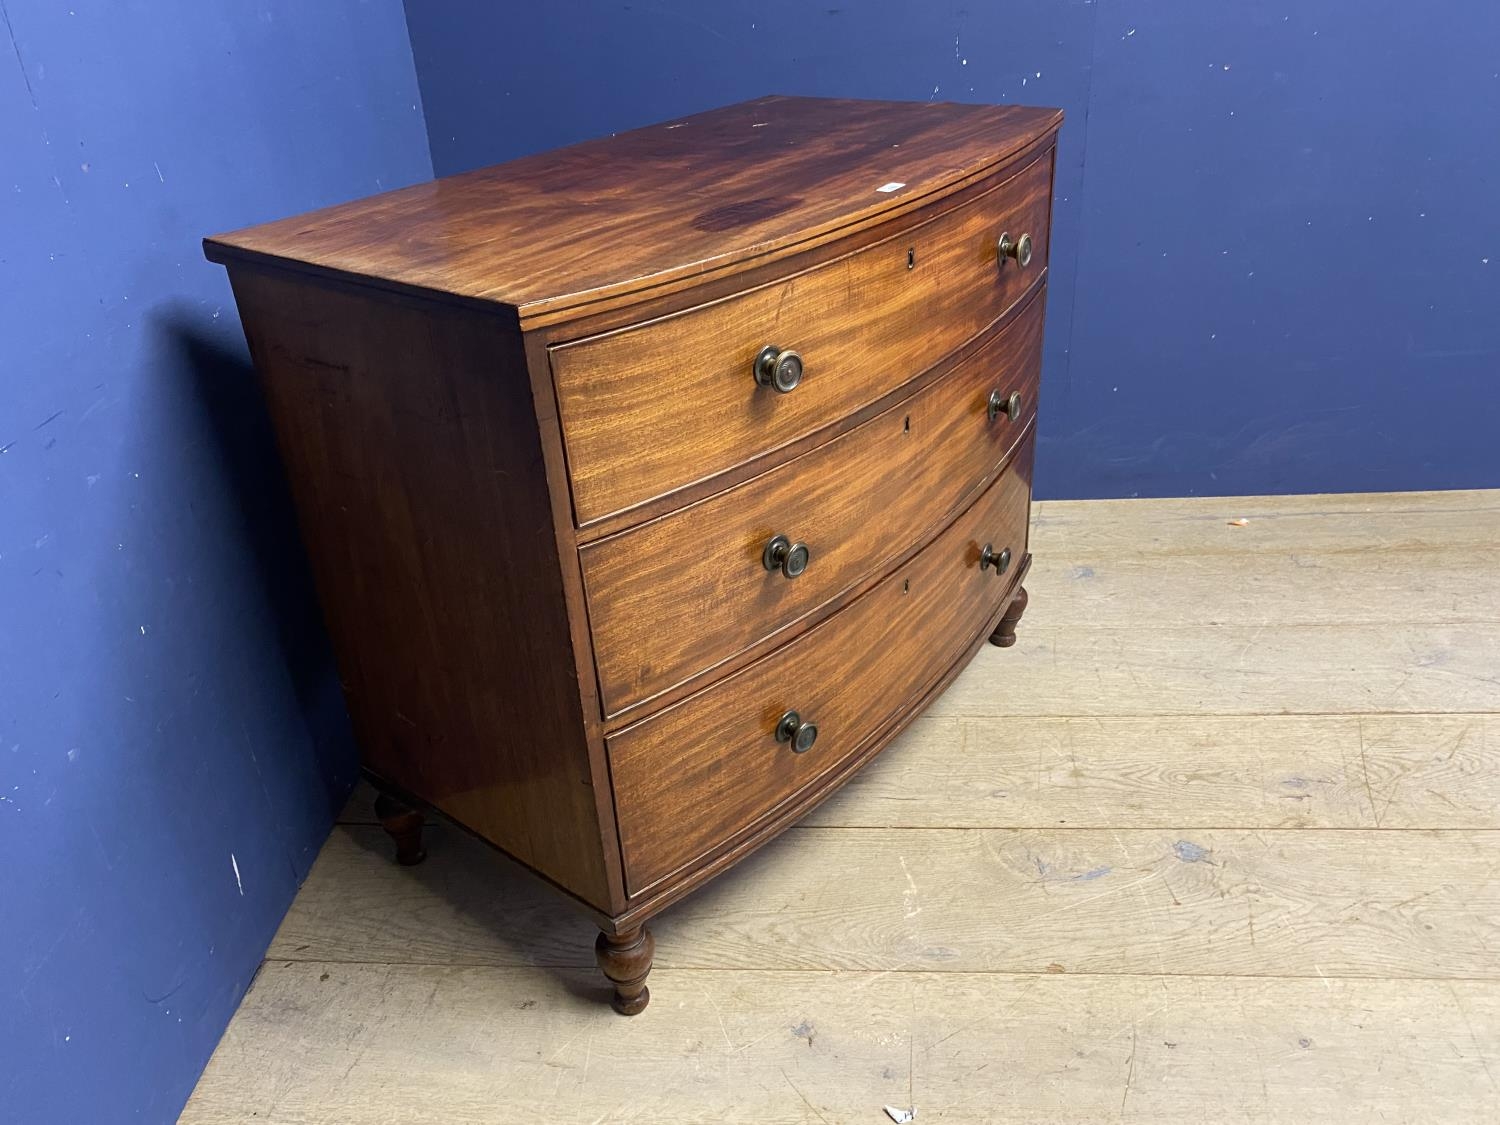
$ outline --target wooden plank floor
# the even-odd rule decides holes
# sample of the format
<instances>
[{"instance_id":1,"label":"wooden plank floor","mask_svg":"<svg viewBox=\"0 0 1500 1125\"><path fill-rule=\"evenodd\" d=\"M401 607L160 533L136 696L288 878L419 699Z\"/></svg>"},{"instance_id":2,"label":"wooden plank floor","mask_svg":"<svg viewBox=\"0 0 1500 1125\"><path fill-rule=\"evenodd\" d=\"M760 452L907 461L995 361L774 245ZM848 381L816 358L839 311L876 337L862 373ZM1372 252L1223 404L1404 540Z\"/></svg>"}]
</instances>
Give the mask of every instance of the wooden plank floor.
<instances>
[{"instance_id":1,"label":"wooden plank floor","mask_svg":"<svg viewBox=\"0 0 1500 1125\"><path fill-rule=\"evenodd\" d=\"M1432 494L1041 503L1036 513L1030 608L1012 650L985 649L939 702L838 797L736 870L659 918L651 1008L629 1021L604 1008L587 924L459 832L432 829L425 866L398 868L361 792L335 829L182 1118L189 1123L887 1122L882 1106L915 1107L918 1122L1500 1122L1500 491Z\"/></svg>"}]
</instances>

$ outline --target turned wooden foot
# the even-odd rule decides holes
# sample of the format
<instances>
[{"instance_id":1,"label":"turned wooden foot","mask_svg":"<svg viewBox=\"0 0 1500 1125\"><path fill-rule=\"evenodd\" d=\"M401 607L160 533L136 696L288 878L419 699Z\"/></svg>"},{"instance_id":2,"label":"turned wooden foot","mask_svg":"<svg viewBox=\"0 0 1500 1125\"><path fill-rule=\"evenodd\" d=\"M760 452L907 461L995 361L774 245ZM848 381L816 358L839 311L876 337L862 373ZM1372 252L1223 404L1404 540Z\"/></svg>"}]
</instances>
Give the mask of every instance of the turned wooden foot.
<instances>
[{"instance_id":1,"label":"turned wooden foot","mask_svg":"<svg viewBox=\"0 0 1500 1125\"><path fill-rule=\"evenodd\" d=\"M989 638L990 643L999 647L1010 647L1016 643L1016 627L1028 604L1028 594L1024 587L1018 587L1016 594L1001 618L996 629Z\"/></svg>"},{"instance_id":2,"label":"turned wooden foot","mask_svg":"<svg viewBox=\"0 0 1500 1125\"><path fill-rule=\"evenodd\" d=\"M419 864L427 857L422 841L423 813L382 792L376 798L375 813L385 831L395 843L397 863L408 866Z\"/></svg>"},{"instance_id":3,"label":"turned wooden foot","mask_svg":"<svg viewBox=\"0 0 1500 1125\"><path fill-rule=\"evenodd\" d=\"M596 942L595 951L599 967L614 986L612 1005L617 1012L626 1015L636 1015L648 1006L650 995L646 983L654 956L654 937L644 924L616 935L601 932Z\"/></svg>"}]
</instances>

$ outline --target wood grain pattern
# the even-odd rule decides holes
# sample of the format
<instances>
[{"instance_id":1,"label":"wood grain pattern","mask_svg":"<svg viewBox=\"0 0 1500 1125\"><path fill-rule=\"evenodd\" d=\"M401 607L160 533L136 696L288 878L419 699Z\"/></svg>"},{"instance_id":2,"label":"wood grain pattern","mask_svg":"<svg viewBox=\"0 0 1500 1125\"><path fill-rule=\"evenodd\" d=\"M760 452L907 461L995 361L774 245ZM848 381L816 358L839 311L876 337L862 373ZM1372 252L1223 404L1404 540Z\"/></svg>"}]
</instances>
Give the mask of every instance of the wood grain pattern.
<instances>
[{"instance_id":1,"label":"wood grain pattern","mask_svg":"<svg viewBox=\"0 0 1500 1125\"><path fill-rule=\"evenodd\" d=\"M753 895L720 883L685 901L654 924L665 964L683 967L769 967L865 970L922 969L1097 973L1467 978L1496 979L1495 947L1500 938L1500 883L1493 876L1498 835L1490 832L1161 830L804 830L791 833L741 866L743 880L756 880ZM851 888L849 872L859 867L859 885Z\"/></svg>"},{"instance_id":2,"label":"wood grain pattern","mask_svg":"<svg viewBox=\"0 0 1500 1125\"><path fill-rule=\"evenodd\" d=\"M405 949L400 959L416 963L443 963L459 949L482 949L478 963L594 967L594 929L582 923L576 909L525 872L497 857L488 845L439 820L425 829L426 861L417 867L401 867L391 862L389 842L378 826L353 825L335 828L266 953L270 960L348 960L359 944L378 961L386 950Z\"/></svg>"},{"instance_id":3,"label":"wood grain pattern","mask_svg":"<svg viewBox=\"0 0 1500 1125\"><path fill-rule=\"evenodd\" d=\"M1033 422L1057 111L771 98L206 241L207 256L227 265L280 438L369 776L389 794L381 813L405 864L422 856L420 805L443 814L575 899L601 926L619 1008L639 1011L647 994L633 971L644 918L780 832L906 725L972 654L974 630L999 614L983 594L944 605L953 635L925 627L926 651L908 647L904 680L879 679L883 705L842 726L844 746L813 774L745 793L744 820L699 826L695 868L670 887L661 869L626 884L617 816L635 801L618 787L604 737L610 722L626 751L672 731L713 675L726 706L754 662L866 595L883 570L902 566L995 476ZM819 578L758 621L727 606L729 596L764 600L764 567L736 594L712 545L763 535L754 522L785 515L813 518L842 546L819 551ZM739 430L716 422L725 362L749 368L730 355L741 333L790 332L812 366L791 407L739 402ZM640 604L639 585L676 577L614 566L626 526L692 504L694 513L638 532L640 546L690 572L681 604ZM968 435L996 378L1029 400L1012 418ZM1006 536L1023 555L1030 455L1005 500ZM655 613L683 614L699 617L677 651L640 652L665 633ZM885 638L869 617L843 617L840 640L850 652ZM1031 237L1029 261L996 252L1001 229ZM876 415L913 395L896 442ZM923 457L902 490L888 487L890 462ZM826 682L819 690L842 695L832 717L854 718L853 687ZM781 474L718 499L744 472L773 473ZM982 334L1026 310L1003 344ZM874 555L856 541L874 526L885 541ZM801 494L818 502L789 512L776 509ZM701 622L732 612L723 636ZM858 463L837 458L864 441Z\"/></svg>"},{"instance_id":4,"label":"wood grain pattern","mask_svg":"<svg viewBox=\"0 0 1500 1125\"><path fill-rule=\"evenodd\" d=\"M981 659L934 706L932 714L956 717L1042 715L1134 715L1485 712L1500 710L1500 632L1490 624L1268 625L1177 626L1149 629L1052 630L1047 624L1045 602L1038 596L1016 646L992 658L1006 661L1006 691L999 695ZM1059 676L1056 669L1087 668L1086 676Z\"/></svg>"},{"instance_id":5,"label":"wood grain pattern","mask_svg":"<svg viewBox=\"0 0 1500 1125\"><path fill-rule=\"evenodd\" d=\"M1500 1072L1500 987L1492 983L974 975L902 973L860 979L847 974L657 970L658 992L678 998L670 1018L604 1019L592 977L514 969L269 963L227 1034L180 1121L185 1125L426 1122L485 1125L504 1119L563 1123L638 1120L685 1125L711 1121L790 1125L880 1121L884 1104L917 1108L917 1121L1172 1125L1378 1121L1488 1125L1495 1111L1494 1073Z\"/></svg>"},{"instance_id":6,"label":"wood grain pattern","mask_svg":"<svg viewBox=\"0 0 1500 1125\"><path fill-rule=\"evenodd\" d=\"M588 756L584 712L532 399L514 319L456 310L436 303L353 293L292 276L237 270L232 276L237 301L278 437L364 763L595 906L607 909L617 894L606 865L605 831ZM441 371L442 380L411 377L422 371Z\"/></svg>"},{"instance_id":7,"label":"wood grain pattern","mask_svg":"<svg viewBox=\"0 0 1500 1125\"><path fill-rule=\"evenodd\" d=\"M1500 493L1044 504L1067 518L1034 530L1036 598L1013 650L983 650L964 688L1005 703L1015 680L1042 674L1052 650L1027 644L1045 631L1061 642L1092 628L1081 616L1051 612L1071 576L1045 564L1066 534L1086 562L1190 571L1198 625L1152 622L1167 600L1145 595L1139 628L1181 665L1225 663L1224 634L1255 669L1283 650L1282 621L1268 620L1233 587L1233 576L1261 569L1283 577L1286 602L1313 611L1318 587L1362 624L1298 663L1300 715L1260 714L1279 688L1244 683L1207 701L1232 713L1131 714L923 716L837 797L742 868L659 917L654 1006L632 1022L611 1016L586 934L566 906L461 833L436 824L424 866L396 868L363 788L325 848L182 1121L373 1124L441 1120L805 1122L879 1121L882 1105L915 1106L919 1121L1212 1123L1493 1122L1500 1107L1495 849L1500 840L1500 713L1468 713L1476 699L1465 677L1434 675L1425 688L1437 713L1338 712L1350 682L1318 663L1362 666L1383 683L1431 673L1428 648L1402 639L1440 624L1479 644L1497 631L1484 603L1420 595L1396 628L1378 582L1361 604L1357 584L1288 563L1291 554L1383 559L1419 577L1417 560L1446 556L1453 591L1470 552L1475 585L1493 576L1485 521L1500 509ZM1089 689L1135 711L1158 712L1179 700L1179 675L1144 674L1126 690ZM1105 651L1070 670L1084 685L1119 684ZM1242 513L1264 536L1218 540L1220 521Z\"/></svg>"},{"instance_id":8,"label":"wood grain pattern","mask_svg":"<svg viewBox=\"0 0 1500 1125\"><path fill-rule=\"evenodd\" d=\"M1145 560L1161 555L1228 556L1254 560L1264 555L1297 556L1310 552L1400 552L1436 548L1447 550L1494 549L1500 540L1500 489L1441 492L1179 498L1142 501L1044 501L1037 504L1034 523L1048 553L1091 560L1101 554L1124 554ZM1405 564L1403 554L1391 554L1393 570ZM1246 519L1245 526L1233 526L1235 519Z\"/></svg>"},{"instance_id":9,"label":"wood grain pattern","mask_svg":"<svg viewBox=\"0 0 1500 1125\"><path fill-rule=\"evenodd\" d=\"M964 719L923 717L805 823L822 827L1315 828L1424 828L1500 830L1500 716L1494 715L1378 715L1224 716Z\"/></svg>"},{"instance_id":10,"label":"wood grain pattern","mask_svg":"<svg viewBox=\"0 0 1500 1125\"><path fill-rule=\"evenodd\" d=\"M581 553L601 696L607 715L617 715L742 652L791 635L789 626L813 624L837 597L927 540L1007 457L1034 416L1042 339L1042 296L1038 296L1006 329L987 338L959 367L912 397L819 448L736 488L627 532L584 546ZM793 580L762 566L763 546L776 533L808 543L812 559L805 573ZM988 417L986 402L992 391L1022 394L1025 414L1016 420Z\"/></svg>"},{"instance_id":11,"label":"wood grain pattern","mask_svg":"<svg viewBox=\"0 0 1500 1125\"><path fill-rule=\"evenodd\" d=\"M768 97L212 238L205 246L212 261L273 259L328 273L514 307L528 325L664 288L700 284L707 275L778 258L941 197L1032 148L1060 126L1061 111L1019 107ZM890 193L875 190L889 182L903 185Z\"/></svg>"},{"instance_id":12,"label":"wood grain pattern","mask_svg":"<svg viewBox=\"0 0 1500 1125\"><path fill-rule=\"evenodd\" d=\"M803 828L789 831L716 881L654 918L657 970L663 968L1133 974L1500 979L1493 952L1500 935L1500 883L1492 877L1500 832L1471 830L1063 829ZM353 827L338 831L267 956L274 960L314 959L478 965L593 965L590 940L540 888L495 864L468 840L432 830L427 863L407 870L382 862L379 829Z\"/></svg>"},{"instance_id":13,"label":"wood grain pattern","mask_svg":"<svg viewBox=\"0 0 1500 1125\"><path fill-rule=\"evenodd\" d=\"M1028 584L1047 602L1046 617L1051 628L1139 629L1148 620L1152 626L1376 625L1390 623L1394 605L1423 625L1500 622L1500 549L1412 547L1391 552L1362 547L1346 549L1257 550L1248 566L1245 555L1223 552L1143 556L1106 550L1070 551L1049 541L1050 527L1034 532L1037 556ZM1163 569L1171 570L1171 582L1163 581Z\"/></svg>"},{"instance_id":14,"label":"wood grain pattern","mask_svg":"<svg viewBox=\"0 0 1500 1125\"><path fill-rule=\"evenodd\" d=\"M635 895L726 842L852 756L897 712L952 666L978 627L984 627L1007 600L1014 577L1002 580L978 564L982 544L1008 545L1018 561L1025 553L1032 452L1029 438L998 480L922 552L832 618L758 662L686 700L612 734L607 740L627 889ZM805 753L795 753L774 738L778 721L789 710L818 725L817 743Z\"/></svg>"},{"instance_id":15,"label":"wood grain pattern","mask_svg":"<svg viewBox=\"0 0 1500 1125\"><path fill-rule=\"evenodd\" d=\"M581 527L754 459L824 427L909 382L1007 313L1045 274L1052 163L1049 153L979 197L930 220L923 211L885 240L804 273L719 302L632 328L551 349L551 362L568 456L576 518ZM796 349L806 365L801 385L786 395L758 385L751 375L754 357L767 344ZM1031 232L1037 246L1026 269L1008 260L997 266L996 239L1002 230Z\"/></svg>"},{"instance_id":16,"label":"wood grain pattern","mask_svg":"<svg viewBox=\"0 0 1500 1125\"><path fill-rule=\"evenodd\" d=\"M907 700L854 755L847 756L838 770L826 772L814 785L806 786L730 844L715 850L705 861L683 874L632 900L622 914L596 913L595 917L606 932L621 933L645 921L724 872L798 822L839 788L853 773L873 758L941 695L984 643L986 633L995 627L999 613L983 624L956 658L923 692Z\"/></svg>"},{"instance_id":17,"label":"wood grain pattern","mask_svg":"<svg viewBox=\"0 0 1500 1125\"><path fill-rule=\"evenodd\" d=\"M816 827L1131 828L1414 828L1500 830L1500 714L1329 715L1128 717L1050 718L1014 717L963 719L923 716L833 798L810 813L802 823ZM375 825L373 789L362 784L341 813L341 825Z\"/></svg>"}]
</instances>

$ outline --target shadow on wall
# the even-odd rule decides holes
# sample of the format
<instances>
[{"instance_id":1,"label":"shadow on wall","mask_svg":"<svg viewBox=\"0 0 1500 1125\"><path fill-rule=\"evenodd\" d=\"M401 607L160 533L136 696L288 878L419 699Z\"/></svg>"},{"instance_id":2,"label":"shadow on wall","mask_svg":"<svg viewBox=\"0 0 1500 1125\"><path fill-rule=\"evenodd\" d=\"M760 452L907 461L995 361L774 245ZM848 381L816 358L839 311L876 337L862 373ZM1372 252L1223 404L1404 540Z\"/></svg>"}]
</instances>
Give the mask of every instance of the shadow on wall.
<instances>
[{"instance_id":1,"label":"shadow on wall","mask_svg":"<svg viewBox=\"0 0 1500 1125\"><path fill-rule=\"evenodd\" d=\"M198 307L169 305L156 310L153 319L164 355L163 369L182 384L174 390L182 403L196 407L203 425L195 428L211 440L210 462L217 461L221 485L228 490L239 526L237 540L247 556L260 604L265 606L328 792L329 809L335 815L347 797L355 753L346 712L312 577L299 533L295 511L253 365L243 349L230 346L206 324Z\"/></svg>"},{"instance_id":2,"label":"shadow on wall","mask_svg":"<svg viewBox=\"0 0 1500 1125\"><path fill-rule=\"evenodd\" d=\"M97 352L27 380L26 414L53 421L13 442L6 468L25 486L5 513L26 551L7 552L2 575L7 628L30 642L0 657L0 778L0 854L6 855L0 947L0 1052L7 1064L1 1122L164 1120L177 1112L235 1008L356 776L356 757L285 482L254 378L233 318L214 319L210 297L160 304L142 320L96 332Z\"/></svg>"}]
</instances>

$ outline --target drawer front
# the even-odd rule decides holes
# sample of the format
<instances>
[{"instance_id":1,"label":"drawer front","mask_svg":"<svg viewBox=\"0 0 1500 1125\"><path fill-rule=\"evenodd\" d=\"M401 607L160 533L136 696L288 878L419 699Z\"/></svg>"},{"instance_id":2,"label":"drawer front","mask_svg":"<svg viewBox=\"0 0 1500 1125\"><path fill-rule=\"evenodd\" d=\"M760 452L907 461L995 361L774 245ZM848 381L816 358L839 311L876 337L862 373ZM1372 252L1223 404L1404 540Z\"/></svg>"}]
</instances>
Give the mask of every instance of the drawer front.
<instances>
[{"instance_id":1,"label":"drawer front","mask_svg":"<svg viewBox=\"0 0 1500 1125\"><path fill-rule=\"evenodd\" d=\"M924 550L827 621L727 679L608 738L607 743L628 892L636 895L748 831L754 824L855 754L939 679L999 610L1026 549L1033 441L1028 436L1009 469ZM789 710L818 727L812 746L800 753L776 736L778 724ZM1012 551L1010 572L1002 576L979 563L984 545Z\"/></svg>"},{"instance_id":2,"label":"drawer front","mask_svg":"<svg viewBox=\"0 0 1500 1125\"><path fill-rule=\"evenodd\" d=\"M887 565L942 526L962 502L1010 453L1035 409L1042 340L1043 295L1039 294L1019 315L936 382L851 431L750 481L672 514L586 546L581 554L602 701L608 717L661 693L808 618L869 574ZM776 535L808 549L806 568L768 569L765 549ZM991 396L1017 415L990 410ZM1010 396L1020 395L1018 412Z\"/></svg>"},{"instance_id":3,"label":"drawer front","mask_svg":"<svg viewBox=\"0 0 1500 1125\"><path fill-rule=\"evenodd\" d=\"M811 434L899 387L978 334L1017 302L1045 270L1052 157L1048 152L992 190L925 222L920 211L901 233L791 278L653 322L552 348L550 358L572 482L575 515L580 527L713 476ZM803 361L802 381L787 394L757 383L753 370L757 355L768 345L797 351ZM999 235L1031 236L1030 265L997 254Z\"/></svg>"}]
</instances>

